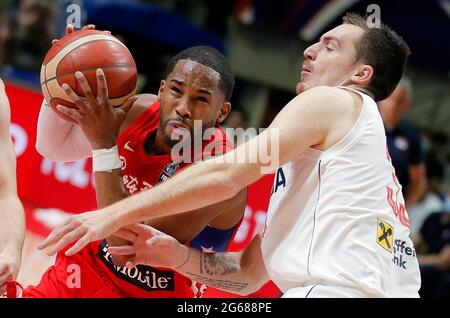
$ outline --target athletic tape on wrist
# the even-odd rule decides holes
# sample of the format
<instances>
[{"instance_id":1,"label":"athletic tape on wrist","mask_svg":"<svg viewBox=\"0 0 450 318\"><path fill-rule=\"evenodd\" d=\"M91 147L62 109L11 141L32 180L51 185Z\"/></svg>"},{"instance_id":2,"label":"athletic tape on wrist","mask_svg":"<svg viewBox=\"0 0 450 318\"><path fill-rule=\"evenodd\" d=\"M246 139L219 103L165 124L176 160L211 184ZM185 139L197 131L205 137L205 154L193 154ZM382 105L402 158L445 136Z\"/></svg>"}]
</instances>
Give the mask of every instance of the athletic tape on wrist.
<instances>
[{"instance_id":1,"label":"athletic tape on wrist","mask_svg":"<svg viewBox=\"0 0 450 318\"><path fill-rule=\"evenodd\" d=\"M110 172L121 167L121 163L119 157L118 149L117 145L109 149L98 149L92 150L93 168L93 172Z\"/></svg>"}]
</instances>

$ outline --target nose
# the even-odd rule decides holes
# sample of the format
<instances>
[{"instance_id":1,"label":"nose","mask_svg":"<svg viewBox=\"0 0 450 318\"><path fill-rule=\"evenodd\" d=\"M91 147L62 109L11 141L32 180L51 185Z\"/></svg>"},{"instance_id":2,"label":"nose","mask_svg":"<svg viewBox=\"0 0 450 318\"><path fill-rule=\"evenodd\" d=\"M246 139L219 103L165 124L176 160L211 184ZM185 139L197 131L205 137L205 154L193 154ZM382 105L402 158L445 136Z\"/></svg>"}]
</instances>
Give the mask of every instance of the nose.
<instances>
[{"instance_id":1,"label":"nose","mask_svg":"<svg viewBox=\"0 0 450 318\"><path fill-rule=\"evenodd\" d=\"M175 110L178 116L179 116L185 119L189 119L191 118L191 114L190 109L188 105L188 101L185 99L181 99L183 100L180 100Z\"/></svg>"},{"instance_id":2,"label":"nose","mask_svg":"<svg viewBox=\"0 0 450 318\"><path fill-rule=\"evenodd\" d=\"M316 56L316 53L314 49L315 45L316 44L309 46L303 53L305 60L315 60Z\"/></svg>"}]
</instances>

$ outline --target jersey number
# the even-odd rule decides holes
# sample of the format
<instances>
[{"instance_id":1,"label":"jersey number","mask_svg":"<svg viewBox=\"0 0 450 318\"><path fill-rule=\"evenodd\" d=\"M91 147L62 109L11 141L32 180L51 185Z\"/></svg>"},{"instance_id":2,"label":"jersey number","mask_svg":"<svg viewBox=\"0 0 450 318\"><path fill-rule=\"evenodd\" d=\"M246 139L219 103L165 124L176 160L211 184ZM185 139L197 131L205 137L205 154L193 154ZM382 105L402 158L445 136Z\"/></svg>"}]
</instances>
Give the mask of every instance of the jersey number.
<instances>
[{"instance_id":1,"label":"jersey number","mask_svg":"<svg viewBox=\"0 0 450 318\"><path fill-rule=\"evenodd\" d=\"M395 199L394 196L394 191L391 187L387 186L387 198L388 202L392 209L396 217L400 220L401 224L408 228L410 228L410 222L407 216L406 211L404 204L398 202L399 193L401 197L401 187L395 174L396 173L392 173L392 177L394 182L397 189L396 193L395 194ZM392 162L389 153L389 151L387 151L387 158L389 162Z\"/></svg>"}]
</instances>

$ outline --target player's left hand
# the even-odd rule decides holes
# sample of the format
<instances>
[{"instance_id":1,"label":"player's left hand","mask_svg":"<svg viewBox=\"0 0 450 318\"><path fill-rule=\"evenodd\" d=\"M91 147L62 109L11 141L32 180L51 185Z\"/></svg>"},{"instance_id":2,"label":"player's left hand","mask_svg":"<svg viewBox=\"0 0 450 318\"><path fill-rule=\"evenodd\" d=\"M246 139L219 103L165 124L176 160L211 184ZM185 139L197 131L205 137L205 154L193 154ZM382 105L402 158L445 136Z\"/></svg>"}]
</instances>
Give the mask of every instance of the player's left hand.
<instances>
[{"instance_id":1,"label":"player's left hand","mask_svg":"<svg viewBox=\"0 0 450 318\"><path fill-rule=\"evenodd\" d=\"M53 255L60 250L72 242L77 241L70 249L65 252L65 256L72 256L78 252L90 242L100 240L110 236L121 227L115 223L113 216L109 215L104 210L96 210L98 211L87 212L70 217L65 222L54 229L45 240L40 243L36 249L41 250L46 249L49 256Z\"/></svg>"},{"instance_id":2,"label":"player's left hand","mask_svg":"<svg viewBox=\"0 0 450 318\"><path fill-rule=\"evenodd\" d=\"M0 252L0 295L3 295L6 291L7 286L6 282L16 280L18 274L21 266L21 260L20 256L12 255L6 252Z\"/></svg>"},{"instance_id":3,"label":"player's left hand","mask_svg":"<svg viewBox=\"0 0 450 318\"><path fill-rule=\"evenodd\" d=\"M98 94L95 96L92 89L83 73L79 72L75 74L76 78L85 98L79 97L68 84L63 84L62 87L65 92L79 109L70 108L61 105L57 105L57 109L77 122L91 144L92 149L112 148L116 143L116 140L119 134L121 126L125 119L128 112L135 101L137 97L130 97L121 107L113 107L109 101L107 81L104 73L101 69L97 69L96 74L97 80Z\"/></svg>"},{"instance_id":4,"label":"player's left hand","mask_svg":"<svg viewBox=\"0 0 450 318\"><path fill-rule=\"evenodd\" d=\"M175 269L185 262L187 254L189 256L189 248L180 243L174 238L150 226L138 223L126 226L117 231L114 235L129 241L132 245L116 246L112 246L107 250L113 255L129 256L130 258L126 265L129 269L141 264L156 267L170 268Z\"/></svg>"}]
</instances>

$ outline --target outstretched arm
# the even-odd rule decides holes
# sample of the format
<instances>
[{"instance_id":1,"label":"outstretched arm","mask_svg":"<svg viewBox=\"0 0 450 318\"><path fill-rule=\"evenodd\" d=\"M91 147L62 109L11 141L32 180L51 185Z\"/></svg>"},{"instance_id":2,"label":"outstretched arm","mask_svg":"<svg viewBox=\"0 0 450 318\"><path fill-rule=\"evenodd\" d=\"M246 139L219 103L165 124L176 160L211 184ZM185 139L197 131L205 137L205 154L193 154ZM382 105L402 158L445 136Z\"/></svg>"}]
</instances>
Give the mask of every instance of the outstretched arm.
<instances>
[{"instance_id":1,"label":"outstretched arm","mask_svg":"<svg viewBox=\"0 0 450 318\"><path fill-rule=\"evenodd\" d=\"M240 252L224 253L205 253L181 244L174 238L146 225L134 224L123 228L115 233L132 244L109 248L109 252L114 255L124 255L131 258L126 267L133 267L140 264L173 269L185 276L203 284L226 291L242 295L247 295L257 291L269 280L264 264L260 246L262 241L259 235L254 238L246 249Z\"/></svg>"},{"instance_id":2,"label":"outstretched arm","mask_svg":"<svg viewBox=\"0 0 450 318\"><path fill-rule=\"evenodd\" d=\"M5 292L7 281L16 279L21 265L21 257L25 231L25 220L23 207L17 195L16 176L16 161L14 147L9 133L10 121L10 115L9 102L6 95L3 82L0 79L0 150L2 154L2 158L0 161L0 296Z\"/></svg>"},{"instance_id":3,"label":"outstretched arm","mask_svg":"<svg viewBox=\"0 0 450 318\"><path fill-rule=\"evenodd\" d=\"M347 127L352 127L355 120L355 101L353 95L340 89L327 87L317 87L303 93L291 101L278 115L266 131L227 154L192 166L178 175L158 186L121 201L102 210L82 214L71 218L58 228L41 244L40 248L52 247L60 250L65 244L80 239L66 254L71 255L78 251L90 241L100 239L110 235L123 226L158 217L182 213L210 205L231 198L241 189L260 178L264 172L271 172L277 167L295 159L306 149L312 146L321 146L326 147L332 145L342 138L348 131ZM272 149L269 164L260 154L266 149Z\"/></svg>"}]
</instances>

